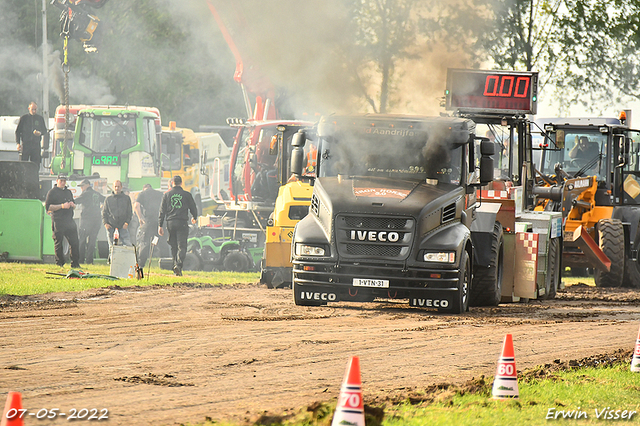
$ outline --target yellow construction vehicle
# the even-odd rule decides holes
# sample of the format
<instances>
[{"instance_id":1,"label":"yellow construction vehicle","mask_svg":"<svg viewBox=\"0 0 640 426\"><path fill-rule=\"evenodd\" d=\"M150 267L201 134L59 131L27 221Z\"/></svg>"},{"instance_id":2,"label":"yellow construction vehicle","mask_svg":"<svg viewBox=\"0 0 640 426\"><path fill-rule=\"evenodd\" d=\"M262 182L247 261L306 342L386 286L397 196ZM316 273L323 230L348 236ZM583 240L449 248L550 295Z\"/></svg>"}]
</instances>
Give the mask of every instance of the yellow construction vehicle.
<instances>
[{"instance_id":1,"label":"yellow construction vehicle","mask_svg":"<svg viewBox=\"0 0 640 426\"><path fill-rule=\"evenodd\" d=\"M638 248L640 244L640 131L630 129L626 124L626 113L619 118L566 118L548 119L538 125L544 138L538 169L539 183L544 184L533 189L539 201L537 210L562 212L564 225L563 264L574 269L593 268L596 286L605 287L640 287L640 267L638 263Z\"/></svg>"},{"instance_id":2,"label":"yellow construction vehicle","mask_svg":"<svg viewBox=\"0 0 640 426\"><path fill-rule=\"evenodd\" d=\"M221 188L225 188L228 183L228 169L230 150L218 133L206 133L196 132L187 128L177 128L175 122L171 121L168 127L162 127L162 176L166 181L177 174L183 178L183 188L191 193L198 207L198 212L203 215L212 214L219 208L224 208L224 204L218 195Z\"/></svg>"},{"instance_id":3,"label":"yellow construction vehicle","mask_svg":"<svg viewBox=\"0 0 640 426\"><path fill-rule=\"evenodd\" d=\"M279 161L278 180L281 184L275 204L274 209L267 222L265 248L261 266L261 283L265 284L270 288L287 287L291 285L292 270L291 257L291 240L295 226L308 212L313 189L309 182L310 177L315 176L316 153L312 150L307 150L307 167L301 179L290 180L290 159L292 147L290 142L294 133L306 127L299 125L280 125L278 129L278 133L273 136L270 148L270 154L278 156Z\"/></svg>"}]
</instances>

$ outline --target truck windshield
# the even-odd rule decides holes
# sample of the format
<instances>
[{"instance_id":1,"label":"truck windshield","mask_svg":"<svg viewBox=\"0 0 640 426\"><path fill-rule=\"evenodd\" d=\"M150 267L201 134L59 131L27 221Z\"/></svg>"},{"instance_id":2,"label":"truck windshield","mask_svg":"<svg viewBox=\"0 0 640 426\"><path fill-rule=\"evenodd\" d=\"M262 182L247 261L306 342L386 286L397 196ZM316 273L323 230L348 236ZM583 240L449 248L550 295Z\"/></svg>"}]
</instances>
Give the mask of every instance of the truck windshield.
<instances>
[{"instance_id":1,"label":"truck windshield","mask_svg":"<svg viewBox=\"0 0 640 426\"><path fill-rule=\"evenodd\" d=\"M555 167L559 164L568 175L573 175L580 170L584 169L582 174L586 176L595 175L599 178L605 174L604 162L601 161L602 156L607 155L606 139L606 135L600 133L597 129L591 130L558 129L556 132L549 135L552 141L549 146L558 148L555 150L545 150L540 171L548 175L555 175Z\"/></svg>"},{"instance_id":2,"label":"truck windshield","mask_svg":"<svg viewBox=\"0 0 640 426\"><path fill-rule=\"evenodd\" d=\"M180 170L182 165L181 159L182 157L182 136L180 133L164 132L162 135L162 155L163 159L162 166L162 171Z\"/></svg>"},{"instance_id":3,"label":"truck windshield","mask_svg":"<svg viewBox=\"0 0 640 426\"><path fill-rule=\"evenodd\" d=\"M461 146L454 148L441 140L429 140L428 133L419 131L410 136L368 135L364 137L355 133L350 134L343 132L327 138L321 138L318 172L320 177L330 177L339 175L385 177L416 181L423 181L427 179L436 180L441 183L460 184L460 165L463 151Z\"/></svg>"},{"instance_id":4,"label":"truck windshield","mask_svg":"<svg viewBox=\"0 0 640 426\"><path fill-rule=\"evenodd\" d=\"M97 153L120 153L125 150L134 147L137 143L135 119L125 119L113 116L97 116L91 117L85 116L82 120L79 143Z\"/></svg>"}]
</instances>

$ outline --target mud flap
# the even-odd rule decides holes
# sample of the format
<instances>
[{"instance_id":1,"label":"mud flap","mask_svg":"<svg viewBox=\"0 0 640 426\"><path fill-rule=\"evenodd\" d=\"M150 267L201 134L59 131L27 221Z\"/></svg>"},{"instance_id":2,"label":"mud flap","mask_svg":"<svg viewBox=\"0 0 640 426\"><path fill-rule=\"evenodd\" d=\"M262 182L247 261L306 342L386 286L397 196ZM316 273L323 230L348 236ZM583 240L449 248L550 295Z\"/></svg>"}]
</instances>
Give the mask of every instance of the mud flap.
<instances>
[{"instance_id":1,"label":"mud flap","mask_svg":"<svg viewBox=\"0 0 640 426\"><path fill-rule=\"evenodd\" d=\"M527 232L517 232L515 243L515 266L514 275L518 278L514 284L514 295L521 298L534 299L537 297L537 280L538 258L538 234Z\"/></svg>"},{"instance_id":2,"label":"mud flap","mask_svg":"<svg viewBox=\"0 0 640 426\"><path fill-rule=\"evenodd\" d=\"M324 288L295 285L293 286L294 298L297 304L325 304L329 302L336 302L340 301L339 292Z\"/></svg>"},{"instance_id":3,"label":"mud flap","mask_svg":"<svg viewBox=\"0 0 640 426\"><path fill-rule=\"evenodd\" d=\"M452 297L425 298L427 297L410 297L409 302L410 306L414 307L427 308L450 309L453 305Z\"/></svg>"}]
</instances>

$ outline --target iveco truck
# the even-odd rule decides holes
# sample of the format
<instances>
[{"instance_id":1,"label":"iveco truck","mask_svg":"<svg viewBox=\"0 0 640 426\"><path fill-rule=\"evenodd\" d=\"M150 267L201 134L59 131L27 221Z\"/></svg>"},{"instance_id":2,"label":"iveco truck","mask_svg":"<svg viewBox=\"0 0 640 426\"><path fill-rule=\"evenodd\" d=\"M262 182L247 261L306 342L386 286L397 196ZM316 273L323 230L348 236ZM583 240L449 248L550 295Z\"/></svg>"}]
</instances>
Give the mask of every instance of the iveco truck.
<instances>
[{"instance_id":1,"label":"iveco truck","mask_svg":"<svg viewBox=\"0 0 640 426\"><path fill-rule=\"evenodd\" d=\"M323 117L314 129L299 132L293 137L292 172L301 176L304 168L304 145L312 142L318 149L317 166L309 214L296 225L292 241L292 288L296 305L319 305L341 301L372 301L376 298L391 299L408 299L411 306L435 308L456 313L465 312L469 307L474 257L479 250L487 257L502 257L501 233L494 237L495 212L477 211L477 189L492 180L494 145L485 138L475 138L475 122L468 119L448 117L432 117L365 114ZM494 274L492 280L478 281L495 305L500 299L500 289L496 282L499 277ZM474 221L481 221L473 228L489 237L472 240L471 226ZM486 268L477 268L477 274L487 273Z\"/></svg>"}]
</instances>

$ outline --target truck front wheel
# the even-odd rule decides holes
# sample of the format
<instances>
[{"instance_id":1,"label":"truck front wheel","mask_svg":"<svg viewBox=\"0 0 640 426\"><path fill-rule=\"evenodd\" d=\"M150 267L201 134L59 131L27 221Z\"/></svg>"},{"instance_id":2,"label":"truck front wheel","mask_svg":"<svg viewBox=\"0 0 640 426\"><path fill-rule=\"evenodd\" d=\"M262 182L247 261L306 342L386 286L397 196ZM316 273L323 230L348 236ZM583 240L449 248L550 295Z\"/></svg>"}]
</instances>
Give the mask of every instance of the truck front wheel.
<instances>
[{"instance_id":1,"label":"truck front wheel","mask_svg":"<svg viewBox=\"0 0 640 426\"><path fill-rule=\"evenodd\" d=\"M469 287L471 283L471 262L468 253L463 249L460 261L460 267L458 277L458 290L452 304L452 312L455 314L461 314L468 311L469 307L469 297L470 291Z\"/></svg>"},{"instance_id":2,"label":"truck front wheel","mask_svg":"<svg viewBox=\"0 0 640 426\"><path fill-rule=\"evenodd\" d=\"M545 280L545 294L541 299L551 299L555 298L560 284L561 278L560 270L562 258L562 249L559 237L548 240L547 266Z\"/></svg>"},{"instance_id":3,"label":"truck front wheel","mask_svg":"<svg viewBox=\"0 0 640 426\"><path fill-rule=\"evenodd\" d=\"M625 266L625 252L624 229L621 221L616 219L601 219L596 226L598 238L598 242L601 249L611 262L611 264L609 272L597 269L595 270L594 280L597 287L620 287L623 282L623 277Z\"/></svg>"},{"instance_id":4,"label":"truck front wheel","mask_svg":"<svg viewBox=\"0 0 640 426\"><path fill-rule=\"evenodd\" d=\"M491 240L491 246L486 248L477 248L481 250L490 249L491 260L488 266L477 266L474 271L473 282L471 289L471 302L472 306L497 306L501 299L503 272L503 248L504 242L502 225L498 222L495 222L494 229Z\"/></svg>"}]
</instances>

